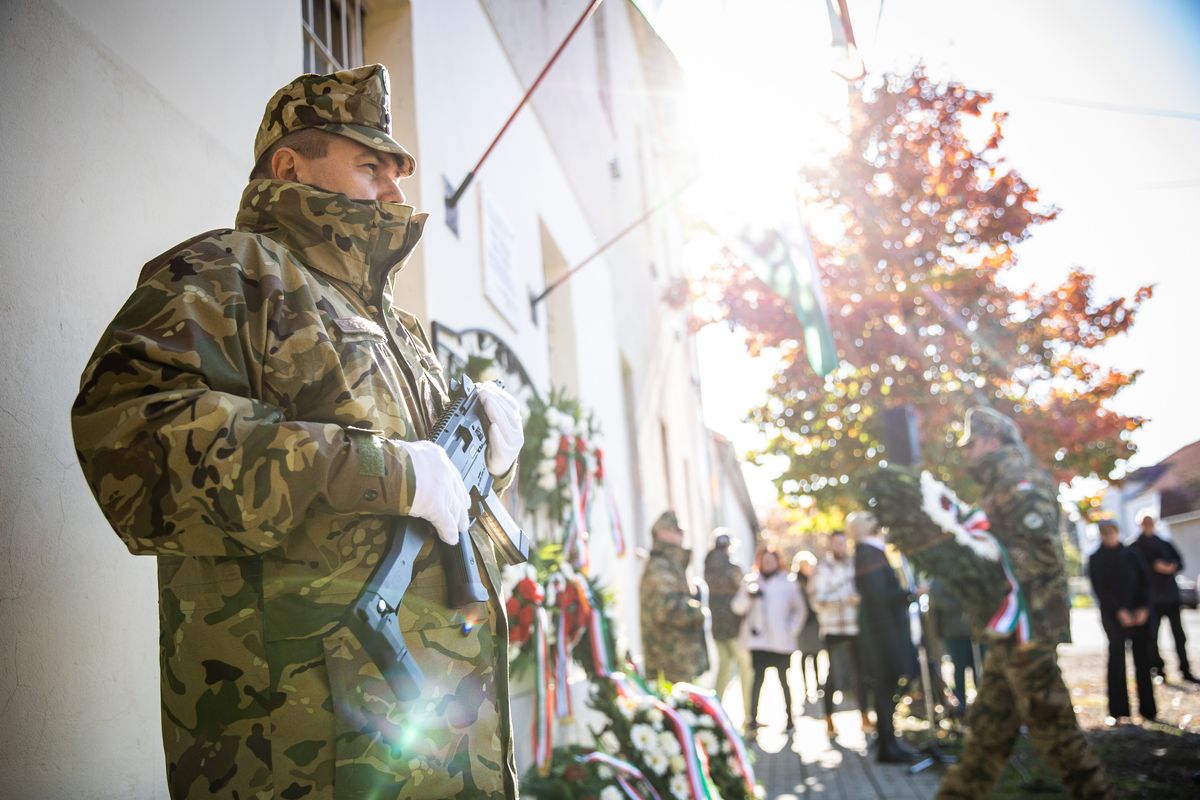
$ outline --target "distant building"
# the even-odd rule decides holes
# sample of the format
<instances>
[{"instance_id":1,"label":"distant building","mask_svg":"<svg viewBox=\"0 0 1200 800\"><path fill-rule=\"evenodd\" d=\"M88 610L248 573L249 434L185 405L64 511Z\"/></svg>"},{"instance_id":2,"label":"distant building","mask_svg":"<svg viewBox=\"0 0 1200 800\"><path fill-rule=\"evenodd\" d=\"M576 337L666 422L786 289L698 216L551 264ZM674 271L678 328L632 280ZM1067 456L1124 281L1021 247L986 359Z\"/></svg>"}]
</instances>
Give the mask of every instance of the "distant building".
<instances>
[{"instance_id":1,"label":"distant building","mask_svg":"<svg viewBox=\"0 0 1200 800\"><path fill-rule=\"evenodd\" d=\"M1121 481L1114 483L1106 494L1103 507L1117 519L1125 536L1131 538L1139 533L1138 520L1148 513L1159 519L1160 533L1171 539L1182 555L1185 565L1184 573L1193 578L1200 572L1200 440L1183 447L1156 464L1133 471Z\"/></svg>"}]
</instances>

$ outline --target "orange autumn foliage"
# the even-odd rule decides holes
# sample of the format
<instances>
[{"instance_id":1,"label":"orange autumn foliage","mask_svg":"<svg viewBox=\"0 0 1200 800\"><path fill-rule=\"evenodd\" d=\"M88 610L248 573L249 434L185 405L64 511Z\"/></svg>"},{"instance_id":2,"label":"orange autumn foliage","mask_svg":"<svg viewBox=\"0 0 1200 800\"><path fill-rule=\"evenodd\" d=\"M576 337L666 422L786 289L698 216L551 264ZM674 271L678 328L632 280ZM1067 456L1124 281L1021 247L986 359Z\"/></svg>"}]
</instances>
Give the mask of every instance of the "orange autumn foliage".
<instances>
[{"instance_id":1,"label":"orange autumn foliage","mask_svg":"<svg viewBox=\"0 0 1200 800\"><path fill-rule=\"evenodd\" d=\"M1144 421L1112 410L1108 403L1135 380L1139 372L1100 368L1091 351L1128 329L1153 288L1144 286L1128 298L1098 299L1090 273L1076 267L1050 291L1011 288L1004 280L1016 261L1015 247L1059 211L1039 201L1037 190L1000 155L1005 114L987 112L992 96L953 82L935 83L919 66L906 76L891 75L853 96L846 146L828 165L805 176L801 191L809 213L826 305L842 364L828 379L814 374L807 365L801 330L789 307L728 252L692 289L709 311L700 324L722 321L742 329L752 355L774 347L782 359L766 402L749 416L771 435L763 455L786 455L791 463L778 482L785 495L810 494L829 501L848 496L855 473L886 458L879 413L889 406L907 404L917 409L924 461L953 483L962 483L961 459L954 446L967 407L984 402L1016 418L1034 455L1060 479L1107 473L1136 450L1130 436Z\"/></svg>"}]
</instances>

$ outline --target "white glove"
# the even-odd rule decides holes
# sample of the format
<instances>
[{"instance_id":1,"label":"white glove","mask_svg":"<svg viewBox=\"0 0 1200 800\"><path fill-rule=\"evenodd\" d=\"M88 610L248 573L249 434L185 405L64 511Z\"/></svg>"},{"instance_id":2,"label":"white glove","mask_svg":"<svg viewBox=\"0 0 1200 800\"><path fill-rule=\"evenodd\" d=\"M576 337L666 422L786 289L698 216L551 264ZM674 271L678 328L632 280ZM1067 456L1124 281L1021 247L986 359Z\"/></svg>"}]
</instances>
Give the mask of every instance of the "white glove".
<instances>
[{"instance_id":1,"label":"white glove","mask_svg":"<svg viewBox=\"0 0 1200 800\"><path fill-rule=\"evenodd\" d=\"M476 386L485 413L489 422L487 432L487 448L485 454L486 465L491 474L497 476L504 475L512 467L518 456L524 442L521 412L517 400L510 394L492 382L484 382Z\"/></svg>"},{"instance_id":2,"label":"white glove","mask_svg":"<svg viewBox=\"0 0 1200 800\"><path fill-rule=\"evenodd\" d=\"M460 475L443 449L434 443L426 441L396 442L408 452L414 477L415 488L409 515L427 520L433 525L442 540L452 546L458 544L460 532L469 530L469 497Z\"/></svg>"}]
</instances>

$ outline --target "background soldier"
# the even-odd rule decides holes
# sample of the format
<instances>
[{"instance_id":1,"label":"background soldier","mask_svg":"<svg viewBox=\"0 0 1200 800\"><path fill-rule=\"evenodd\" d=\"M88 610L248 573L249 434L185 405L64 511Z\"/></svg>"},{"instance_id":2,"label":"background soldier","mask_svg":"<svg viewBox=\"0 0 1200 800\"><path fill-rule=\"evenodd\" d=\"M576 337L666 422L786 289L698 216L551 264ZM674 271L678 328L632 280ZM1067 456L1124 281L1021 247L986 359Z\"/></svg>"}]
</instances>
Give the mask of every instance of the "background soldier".
<instances>
[{"instance_id":1,"label":"background soldier","mask_svg":"<svg viewBox=\"0 0 1200 800\"><path fill-rule=\"evenodd\" d=\"M673 511L666 511L656 520L651 529L653 544L640 584L640 612L645 674L647 678L654 680L661 676L672 683L693 681L709 668L705 629L708 611L700 602L698 589L689 581L686 572L691 553L682 546L684 534Z\"/></svg>"},{"instance_id":2,"label":"background soldier","mask_svg":"<svg viewBox=\"0 0 1200 800\"><path fill-rule=\"evenodd\" d=\"M1056 660L1056 644L1066 639L1069 623L1069 609L1063 555L1059 538L1059 506L1050 479L1032 464L1014 421L988 408L979 407L969 410L960 446L964 448L970 472L983 489L982 506L990 521L990 531L1007 550L1028 606L1031 630L1029 642L1019 643L1012 638L994 640L987 651L980 688L968 714L968 730L960 761L949 769L939 789L938 798L976 798L986 796L1010 755L1022 724L1027 726L1030 740L1058 775L1073 798L1111 797L1111 792L1101 766L1080 729Z\"/></svg>"},{"instance_id":3,"label":"background soldier","mask_svg":"<svg viewBox=\"0 0 1200 800\"><path fill-rule=\"evenodd\" d=\"M391 138L387 73L378 65L324 75L303 75L271 98L254 144L256 164L237 215L236 229L203 233L146 264L136 289L103 336L85 372L73 411L75 441L82 469L105 515L131 552L159 557L162 724L171 797L514 797L516 785L508 707L506 632L496 559L485 533L467 528L468 501L461 478L441 449L424 441L447 398L445 380L417 319L393 303L391 279L418 242L426 216L405 205L398 181L414 172L414 159ZM489 599L458 610L447 608L446 578L436 540L425 543L399 614L399 627L426 679L422 693L400 702L342 620L389 543L401 515L427 519L447 543L471 536ZM517 402L493 385L480 387L490 424L486 461L501 488L511 481L522 438Z\"/></svg>"}]
</instances>

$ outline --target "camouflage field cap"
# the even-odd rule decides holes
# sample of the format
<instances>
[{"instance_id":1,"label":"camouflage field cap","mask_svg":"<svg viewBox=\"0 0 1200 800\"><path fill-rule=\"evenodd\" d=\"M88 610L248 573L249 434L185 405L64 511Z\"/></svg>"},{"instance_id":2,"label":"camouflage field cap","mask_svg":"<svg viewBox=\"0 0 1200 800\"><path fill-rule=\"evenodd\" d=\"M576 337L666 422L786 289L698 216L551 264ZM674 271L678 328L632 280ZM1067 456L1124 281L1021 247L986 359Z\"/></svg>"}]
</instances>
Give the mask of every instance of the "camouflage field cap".
<instances>
[{"instance_id":1,"label":"camouflage field cap","mask_svg":"<svg viewBox=\"0 0 1200 800\"><path fill-rule=\"evenodd\" d=\"M405 178L415 171L415 159L392 138L389 100L390 84L386 68L379 63L323 75L311 74L302 75L278 91L268 103L255 140L254 159L256 163L268 149L286 135L302 129L313 128L341 135L371 148L398 156L401 163L401 173Z\"/></svg>"},{"instance_id":2,"label":"camouflage field cap","mask_svg":"<svg viewBox=\"0 0 1200 800\"><path fill-rule=\"evenodd\" d=\"M959 448L967 445L973 437L984 436L993 437L1009 443L1021 443L1021 434L1013 420L997 411L986 406L979 406L968 409L964 423L964 431L958 442Z\"/></svg>"}]
</instances>

